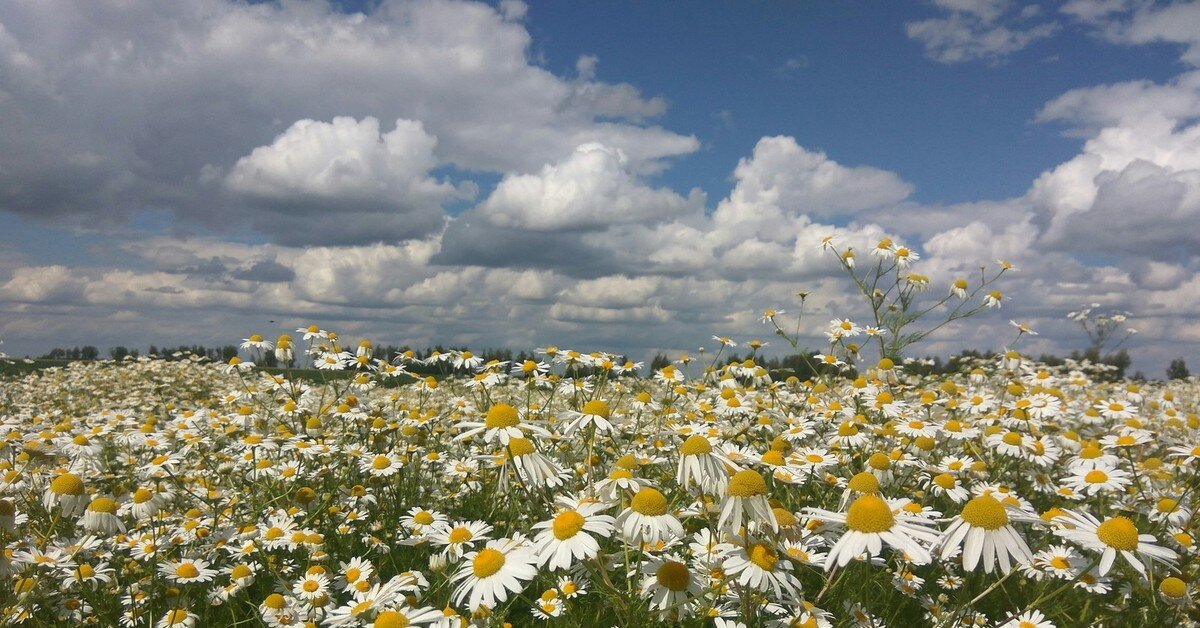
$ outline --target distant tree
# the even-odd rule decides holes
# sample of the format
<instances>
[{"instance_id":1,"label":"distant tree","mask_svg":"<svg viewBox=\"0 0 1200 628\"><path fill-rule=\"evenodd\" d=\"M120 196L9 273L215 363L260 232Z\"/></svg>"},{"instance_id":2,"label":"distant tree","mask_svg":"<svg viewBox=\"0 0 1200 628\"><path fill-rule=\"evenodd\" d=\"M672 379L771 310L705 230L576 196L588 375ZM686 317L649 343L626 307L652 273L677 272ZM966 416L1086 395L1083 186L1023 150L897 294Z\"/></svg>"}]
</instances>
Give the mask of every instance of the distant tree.
<instances>
[{"instance_id":1,"label":"distant tree","mask_svg":"<svg viewBox=\"0 0 1200 628\"><path fill-rule=\"evenodd\" d=\"M650 369L651 374L671 364L670 360L666 355L659 353L654 356L650 363L649 369Z\"/></svg>"},{"instance_id":2,"label":"distant tree","mask_svg":"<svg viewBox=\"0 0 1200 628\"><path fill-rule=\"evenodd\" d=\"M109 349L109 355L113 360L120 361L130 354L129 350L124 346L116 346Z\"/></svg>"},{"instance_id":3,"label":"distant tree","mask_svg":"<svg viewBox=\"0 0 1200 628\"><path fill-rule=\"evenodd\" d=\"M99 350L94 346L88 345L80 348L80 358L84 360L94 360L98 358L99 354Z\"/></svg>"},{"instance_id":4,"label":"distant tree","mask_svg":"<svg viewBox=\"0 0 1200 628\"><path fill-rule=\"evenodd\" d=\"M1189 378L1190 373L1183 358L1178 358L1171 361L1169 366L1166 372L1167 378L1172 380Z\"/></svg>"},{"instance_id":5,"label":"distant tree","mask_svg":"<svg viewBox=\"0 0 1200 628\"><path fill-rule=\"evenodd\" d=\"M231 358L236 356L238 352L237 346L233 345L226 345L221 348L220 358L222 362L228 362Z\"/></svg>"}]
</instances>

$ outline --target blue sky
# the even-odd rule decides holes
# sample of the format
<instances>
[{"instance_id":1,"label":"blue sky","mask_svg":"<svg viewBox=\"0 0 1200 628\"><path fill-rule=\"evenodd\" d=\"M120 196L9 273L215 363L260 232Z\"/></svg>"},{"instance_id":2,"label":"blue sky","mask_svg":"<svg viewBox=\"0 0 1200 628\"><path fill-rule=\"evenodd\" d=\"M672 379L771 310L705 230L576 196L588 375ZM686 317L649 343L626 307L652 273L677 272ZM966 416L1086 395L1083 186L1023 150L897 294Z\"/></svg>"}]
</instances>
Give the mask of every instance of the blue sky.
<instances>
[{"instance_id":1,"label":"blue sky","mask_svg":"<svg viewBox=\"0 0 1200 628\"><path fill-rule=\"evenodd\" d=\"M1002 345L1008 318L1021 318L1045 329L1031 349L1063 352L1079 345L1079 331L1062 319L1085 301L1142 315L1137 356L1148 366L1200 341L1200 313L1187 295L1197 284L1194 229L1198 224L1200 10L1194 3L976 0L756 3L350 1L125 3L17 0L0 8L7 45L0 48L0 115L19 122L0 132L0 335L10 353L37 353L57 344L144 345L242 338L261 319L310 320L394 342L502 345L591 343L635 354L689 348L713 334L761 334L754 311L784 304L798 284L815 286L827 296L817 316L855 313L833 268L808 245L827 231L859 246L886 232L917 247L936 281L1004 255L1026 269L1011 305L979 326L951 330L930 352ZM820 319L806 333L819 339Z\"/></svg>"}]
</instances>

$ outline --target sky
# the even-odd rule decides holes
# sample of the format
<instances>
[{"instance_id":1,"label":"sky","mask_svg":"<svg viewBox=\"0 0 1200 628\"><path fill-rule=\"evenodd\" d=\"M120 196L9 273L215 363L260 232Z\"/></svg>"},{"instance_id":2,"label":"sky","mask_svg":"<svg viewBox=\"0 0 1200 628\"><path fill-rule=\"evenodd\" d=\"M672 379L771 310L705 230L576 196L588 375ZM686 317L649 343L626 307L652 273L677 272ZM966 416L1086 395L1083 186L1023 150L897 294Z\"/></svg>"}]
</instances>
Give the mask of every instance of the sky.
<instances>
[{"instance_id":1,"label":"sky","mask_svg":"<svg viewBox=\"0 0 1200 628\"><path fill-rule=\"evenodd\" d=\"M10 0L0 5L0 339L9 355L38 355L58 345L232 344L254 332L269 336L311 323L385 344L526 348L551 344L648 358L658 352L694 352L714 335L779 342L758 319L768 307L797 312L796 291L809 291L800 328L814 348L832 317L866 317L837 261L819 246L825 236L865 251L885 234L921 253L915 271L929 276L934 299L954 280L1003 258L1020 269L997 285L1006 297L1000 309L941 330L912 353L945 355L965 348L1004 349L1014 340L1012 319L1039 332L1020 341L1021 351L1064 353L1087 346L1083 330L1066 315L1084 305L1130 313L1134 367L1159 377L1171 358L1195 355L1200 341L1200 4L1110 0L1027 3L1003 0L729 2L476 2L448 1Z\"/></svg>"}]
</instances>

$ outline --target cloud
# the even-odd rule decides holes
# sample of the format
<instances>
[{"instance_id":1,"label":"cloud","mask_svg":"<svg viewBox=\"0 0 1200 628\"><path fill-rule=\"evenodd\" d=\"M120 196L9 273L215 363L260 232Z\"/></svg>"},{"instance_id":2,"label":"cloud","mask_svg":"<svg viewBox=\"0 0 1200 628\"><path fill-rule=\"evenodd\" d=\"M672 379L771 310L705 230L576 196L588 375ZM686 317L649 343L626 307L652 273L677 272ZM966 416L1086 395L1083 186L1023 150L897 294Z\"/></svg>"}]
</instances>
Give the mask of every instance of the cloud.
<instances>
[{"instance_id":1,"label":"cloud","mask_svg":"<svg viewBox=\"0 0 1200 628\"><path fill-rule=\"evenodd\" d=\"M1109 41L1131 45L1143 45L1153 43L1169 43L1185 46L1180 60L1193 66L1200 66L1200 5L1193 2L1135 2L1116 0L1101 2L1088 2L1084 0L1074 0L1063 5L1062 12L1096 28L1098 34Z\"/></svg>"},{"instance_id":2,"label":"cloud","mask_svg":"<svg viewBox=\"0 0 1200 628\"><path fill-rule=\"evenodd\" d=\"M428 173L437 163L434 153L437 140L426 132L420 122L401 119L396 121L394 130L381 135L379 121L369 116L360 121L347 117L336 117L329 123L305 119L297 121L269 145L258 147L235 163L224 181L230 190L252 197L287 205L302 205L311 200L323 210L337 210L329 204L363 201L372 204L434 206L458 193L451 184L433 179Z\"/></svg>"},{"instance_id":3,"label":"cloud","mask_svg":"<svg viewBox=\"0 0 1200 628\"><path fill-rule=\"evenodd\" d=\"M538 174L505 176L493 192L478 208L478 215L496 227L537 231L594 230L617 224L666 220L685 211L690 207L703 206L703 196L697 189L689 199L664 188L651 188L642 184L629 169L627 157L621 150L594 143L580 145L564 162L545 165Z\"/></svg>"},{"instance_id":4,"label":"cloud","mask_svg":"<svg viewBox=\"0 0 1200 628\"><path fill-rule=\"evenodd\" d=\"M1060 122L1068 125L1072 135L1092 136L1104 128L1151 118L1164 118L1179 123L1200 118L1200 71L1193 71L1177 76L1162 85L1145 79L1071 90L1050 101L1039 110L1035 119L1040 122Z\"/></svg>"},{"instance_id":5,"label":"cloud","mask_svg":"<svg viewBox=\"0 0 1200 628\"><path fill-rule=\"evenodd\" d=\"M197 226L226 231L250 227L288 243L357 242L411 236L438 228L432 209L423 210L417 229L399 224L413 215L408 209L373 231L385 194L399 189L401 200L434 203L449 191L427 173L444 165L471 172L531 172L590 141L622 150L633 172L661 170L666 159L698 150L697 139L645 123L666 110L662 98L643 98L634 87L586 77L559 77L532 62L523 2L506 2L498 9L483 3L444 0L382 1L363 13L341 13L329 2L242 3L223 0L16 0L0 4L0 75L5 91L0 113L0 209L53 223L113 228L147 208L167 209ZM341 206L343 230L325 219L316 229L277 224L282 203L302 212L305 203ZM372 120L401 122L372 136Z\"/></svg>"},{"instance_id":6,"label":"cloud","mask_svg":"<svg viewBox=\"0 0 1200 628\"><path fill-rule=\"evenodd\" d=\"M736 184L730 196L717 206L713 217L730 239L754 235L769 241L788 231L778 229L787 216L806 215L824 217L849 214L899 203L913 193L914 187L894 173L868 166L849 167L832 160L825 153L801 147L793 137L777 136L760 138L750 157L740 159L734 171Z\"/></svg>"},{"instance_id":7,"label":"cloud","mask_svg":"<svg viewBox=\"0 0 1200 628\"><path fill-rule=\"evenodd\" d=\"M933 18L905 23L907 36L922 43L927 57L945 64L961 63L980 59L995 62L1028 46L1035 41L1051 36L1060 28L1054 21L1038 22L1033 19L1039 13L1032 4L1010 16L1012 4L1007 0L935 0L934 4L947 13L946 17Z\"/></svg>"}]
</instances>

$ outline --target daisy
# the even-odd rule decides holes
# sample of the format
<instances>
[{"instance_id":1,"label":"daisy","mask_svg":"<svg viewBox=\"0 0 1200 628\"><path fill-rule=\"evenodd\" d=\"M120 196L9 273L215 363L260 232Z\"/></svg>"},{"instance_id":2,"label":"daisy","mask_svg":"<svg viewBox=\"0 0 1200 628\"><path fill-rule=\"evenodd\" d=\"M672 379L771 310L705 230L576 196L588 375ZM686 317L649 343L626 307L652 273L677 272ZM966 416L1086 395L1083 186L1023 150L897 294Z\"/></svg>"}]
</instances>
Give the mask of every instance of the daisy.
<instances>
[{"instance_id":1,"label":"daisy","mask_svg":"<svg viewBox=\"0 0 1200 628\"><path fill-rule=\"evenodd\" d=\"M90 502L85 511L81 523L85 530L106 534L111 534L125 531L125 526L117 516L119 506L116 501L108 497L97 497Z\"/></svg>"},{"instance_id":2,"label":"daisy","mask_svg":"<svg viewBox=\"0 0 1200 628\"><path fill-rule=\"evenodd\" d=\"M1111 492L1121 492L1132 483L1131 474L1118 468L1099 464L1093 467L1077 466L1072 470L1072 474L1062 480L1063 485L1083 495L1094 495Z\"/></svg>"},{"instance_id":3,"label":"daisy","mask_svg":"<svg viewBox=\"0 0 1200 628\"><path fill-rule=\"evenodd\" d=\"M484 549L466 554L464 564L451 579L451 583L458 583L452 596L456 604L466 603L470 610L477 611L482 607L493 608L508 599L510 593L519 593L527 582L537 575L537 557L523 539L502 538L488 542Z\"/></svg>"},{"instance_id":4,"label":"daisy","mask_svg":"<svg viewBox=\"0 0 1200 628\"><path fill-rule=\"evenodd\" d=\"M962 547L964 570L973 571L980 562L981 557L985 573L991 573L997 559L1005 575L1011 570L1013 560L1021 564L1028 564L1032 559L1031 550L1010 523L1010 511L990 493L985 493L967 502L960 513L941 536L933 548L940 556L944 556ZM1018 519L1029 521L1032 517L1021 514Z\"/></svg>"},{"instance_id":5,"label":"daisy","mask_svg":"<svg viewBox=\"0 0 1200 628\"><path fill-rule=\"evenodd\" d=\"M62 517L73 517L84 510L88 504L88 499L82 479L76 473L61 473L51 481L43 496L43 504L47 510L52 510L57 506L62 508Z\"/></svg>"},{"instance_id":6,"label":"daisy","mask_svg":"<svg viewBox=\"0 0 1200 628\"><path fill-rule=\"evenodd\" d=\"M999 628L1056 628L1055 624L1047 619L1039 610L1028 610L1018 615L1009 615L1008 620L997 627Z\"/></svg>"},{"instance_id":7,"label":"daisy","mask_svg":"<svg viewBox=\"0 0 1200 628\"><path fill-rule=\"evenodd\" d=\"M368 628L400 628L439 625L443 622L444 616L441 611L431 607L413 608L406 605L386 607L376 615L374 621L368 625Z\"/></svg>"},{"instance_id":8,"label":"daisy","mask_svg":"<svg viewBox=\"0 0 1200 628\"><path fill-rule=\"evenodd\" d=\"M927 484L930 489L936 495L942 495L947 497L958 504L967 501L970 495L967 490L958 477L947 473L940 473L928 478Z\"/></svg>"},{"instance_id":9,"label":"daisy","mask_svg":"<svg viewBox=\"0 0 1200 628\"><path fill-rule=\"evenodd\" d=\"M603 504L591 503L582 503L573 508L562 510L552 520L540 522L534 525L534 529L541 530L533 541L532 547L537 556L539 567L548 565L551 570L568 568L576 562L593 558L599 553L600 547L593 535L608 538L613 531L614 517L598 513L607 507Z\"/></svg>"},{"instance_id":10,"label":"daisy","mask_svg":"<svg viewBox=\"0 0 1200 628\"><path fill-rule=\"evenodd\" d=\"M174 608L163 615L155 625L158 628L191 628L195 625L199 618L197 614L193 613L186 607Z\"/></svg>"},{"instance_id":11,"label":"daisy","mask_svg":"<svg viewBox=\"0 0 1200 628\"><path fill-rule=\"evenodd\" d=\"M167 562L161 565L158 570L160 574L177 583L184 584L195 582L206 582L216 577L217 571L209 568L209 562L202 559L184 559L176 562Z\"/></svg>"},{"instance_id":12,"label":"daisy","mask_svg":"<svg viewBox=\"0 0 1200 628\"><path fill-rule=\"evenodd\" d=\"M751 469L745 469L737 473L729 480L718 523L718 528L736 533L743 525L764 523L777 531L779 526L767 498L767 485L761 474Z\"/></svg>"},{"instance_id":13,"label":"daisy","mask_svg":"<svg viewBox=\"0 0 1200 628\"><path fill-rule=\"evenodd\" d=\"M741 586L760 591L772 590L777 598L793 597L801 587L799 580L791 572L793 564L786 560L780 560L779 552L772 544L761 541L752 542L748 540L743 544L739 544L726 556L721 565L721 569Z\"/></svg>"},{"instance_id":14,"label":"daisy","mask_svg":"<svg viewBox=\"0 0 1200 628\"><path fill-rule=\"evenodd\" d=\"M701 575L692 571L684 560L677 555L668 553L658 557L654 557L642 564L641 572L644 579L641 588L642 594L649 599L651 608L661 612L669 610L676 611L675 619L688 614L688 602L701 596L703 590Z\"/></svg>"},{"instance_id":15,"label":"daisy","mask_svg":"<svg viewBox=\"0 0 1200 628\"><path fill-rule=\"evenodd\" d=\"M645 542L653 544L663 540L684 537L684 531L680 522L670 513L666 497L659 491L651 487L643 487L630 499L630 505L621 512L614 523L621 528L625 540L629 543Z\"/></svg>"},{"instance_id":16,"label":"daisy","mask_svg":"<svg viewBox=\"0 0 1200 628\"><path fill-rule=\"evenodd\" d=\"M736 470L741 469L718 450L714 449L708 438L699 434L693 434L685 440L679 449L679 458L676 477L680 487L684 490L697 486L704 490L718 493L723 491L728 480L727 466Z\"/></svg>"},{"instance_id":17,"label":"daisy","mask_svg":"<svg viewBox=\"0 0 1200 628\"><path fill-rule=\"evenodd\" d=\"M1134 522L1125 516L1116 516L1101 522L1087 512L1066 510L1061 517L1056 517L1054 522L1064 526L1054 530L1057 534L1089 550L1101 552L1101 558L1097 572L1101 577L1108 573L1119 553L1143 576L1147 576L1145 566L1140 557L1172 567L1177 556L1173 550L1156 545L1156 537L1148 534L1140 534Z\"/></svg>"},{"instance_id":18,"label":"daisy","mask_svg":"<svg viewBox=\"0 0 1200 628\"><path fill-rule=\"evenodd\" d=\"M917 517L895 517L889 503L876 494L867 493L857 498L843 514L819 509L806 509L807 515L823 521L845 525L847 529L831 549L823 567L828 570L835 564L843 566L853 559L865 553L872 557L880 555L884 542L905 554L908 560L916 564L928 564L932 558L924 546L936 542L938 535L930 521Z\"/></svg>"},{"instance_id":19,"label":"daisy","mask_svg":"<svg viewBox=\"0 0 1200 628\"><path fill-rule=\"evenodd\" d=\"M584 404L583 408L578 411L568 411L565 415L567 422L564 426L563 431L564 435L570 436L580 429L591 425L599 432L612 432L617 430L611 421L611 411L608 403L598 399L594 399Z\"/></svg>"},{"instance_id":20,"label":"daisy","mask_svg":"<svg viewBox=\"0 0 1200 628\"><path fill-rule=\"evenodd\" d=\"M389 452L372 455L364 456L359 459L359 468L362 473L368 474L373 477L389 477L397 473L401 469L404 464L398 456Z\"/></svg>"},{"instance_id":21,"label":"daisy","mask_svg":"<svg viewBox=\"0 0 1200 628\"><path fill-rule=\"evenodd\" d=\"M457 424L458 429L466 429L455 437L456 441L469 439L482 433L484 442L494 442L504 446L508 446L510 438L522 438L526 436L526 430L543 437L550 437L549 432L542 428L531 424L522 422L518 410L514 407L505 403L496 403L491 406L486 413L483 422L473 421L465 421Z\"/></svg>"},{"instance_id":22,"label":"daisy","mask_svg":"<svg viewBox=\"0 0 1200 628\"><path fill-rule=\"evenodd\" d=\"M301 599L308 601L316 600L328 595L330 582L323 570L319 572L310 571L293 585L292 593Z\"/></svg>"},{"instance_id":23,"label":"daisy","mask_svg":"<svg viewBox=\"0 0 1200 628\"><path fill-rule=\"evenodd\" d=\"M555 488L563 483L564 471L555 463L553 459L539 452L532 441L524 438L510 438L508 445L509 459L521 480L527 484L536 487L544 487Z\"/></svg>"},{"instance_id":24,"label":"daisy","mask_svg":"<svg viewBox=\"0 0 1200 628\"><path fill-rule=\"evenodd\" d=\"M486 540L493 527L482 521L460 521L451 525L445 524L429 533L429 540L435 545L444 547L441 554L456 561L467 550L480 540Z\"/></svg>"},{"instance_id":25,"label":"daisy","mask_svg":"<svg viewBox=\"0 0 1200 628\"><path fill-rule=\"evenodd\" d=\"M447 516L439 512L432 510L428 510L417 507L412 507L406 515L400 517L399 521L402 527L414 536L421 536L435 528L445 524L447 520Z\"/></svg>"}]
</instances>

